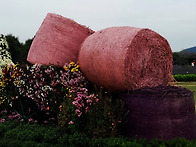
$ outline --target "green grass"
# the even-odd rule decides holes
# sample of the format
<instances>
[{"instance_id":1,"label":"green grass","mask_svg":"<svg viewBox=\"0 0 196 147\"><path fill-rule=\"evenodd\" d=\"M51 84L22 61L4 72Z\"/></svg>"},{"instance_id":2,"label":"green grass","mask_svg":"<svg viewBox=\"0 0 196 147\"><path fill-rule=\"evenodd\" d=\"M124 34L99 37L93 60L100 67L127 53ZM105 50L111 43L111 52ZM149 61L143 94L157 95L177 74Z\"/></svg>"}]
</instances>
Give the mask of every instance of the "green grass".
<instances>
[{"instance_id":1,"label":"green grass","mask_svg":"<svg viewBox=\"0 0 196 147\"><path fill-rule=\"evenodd\" d=\"M181 86L190 90L194 93L194 99L196 103L196 82L177 82L177 86Z\"/></svg>"}]
</instances>

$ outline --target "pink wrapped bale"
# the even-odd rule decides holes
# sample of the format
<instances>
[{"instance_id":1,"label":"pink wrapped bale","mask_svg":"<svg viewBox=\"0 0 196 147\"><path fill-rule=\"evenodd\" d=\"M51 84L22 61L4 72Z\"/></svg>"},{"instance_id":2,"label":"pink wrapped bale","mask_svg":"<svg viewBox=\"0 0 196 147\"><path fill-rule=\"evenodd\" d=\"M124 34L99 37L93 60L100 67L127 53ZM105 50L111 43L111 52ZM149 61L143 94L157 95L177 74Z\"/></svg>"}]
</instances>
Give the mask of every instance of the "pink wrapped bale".
<instances>
[{"instance_id":1,"label":"pink wrapped bale","mask_svg":"<svg viewBox=\"0 0 196 147\"><path fill-rule=\"evenodd\" d=\"M80 50L79 57L78 61L82 71L89 81L100 86L113 90L117 90L121 91L129 89L135 90L144 87L154 87L160 85L167 85L169 80L171 79L172 71L172 64L173 58L171 49L166 39L165 39L157 33L149 29L145 29L130 27L111 27L97 32L88 37L83 43Z\"/></svg>"},{"instance_id":2,"label":"pink wrapped bale","mask_svg":"<svg viewBox=\"0 0 196 147\"><path fill-rule=\"evenodd\" d=\"M48 13L43 22L36 35L30 48L30 50L28 54L27 61L28 61L33 64L38 63L49 65L51 64L63 66L64 64L72 61L77 62L78 60L78 56L80 47L85 38L95 32L86 27L79 24L72 20L56 14L50 13Z\"/></svg>"}]
</instances>

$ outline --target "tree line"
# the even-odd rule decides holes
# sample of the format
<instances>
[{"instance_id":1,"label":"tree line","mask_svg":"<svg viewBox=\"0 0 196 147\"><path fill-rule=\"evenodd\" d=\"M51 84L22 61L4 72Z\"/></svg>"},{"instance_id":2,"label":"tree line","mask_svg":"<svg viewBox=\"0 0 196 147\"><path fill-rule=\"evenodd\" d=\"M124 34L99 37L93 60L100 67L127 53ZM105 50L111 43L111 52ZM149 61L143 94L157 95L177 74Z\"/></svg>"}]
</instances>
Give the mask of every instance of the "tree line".
<instances>
[{"instance_id":1,"label":"tree line","mask_svg":"<svg viewBox=\"0 0 196 147\"><path fill-rule=\"evenodd\" d=\"M183 51L179 52L174 52L173 55L173 64L176 65L191 65L191 63L196 61L196 53L192 53Z\"/></svg>"}]
</instances>

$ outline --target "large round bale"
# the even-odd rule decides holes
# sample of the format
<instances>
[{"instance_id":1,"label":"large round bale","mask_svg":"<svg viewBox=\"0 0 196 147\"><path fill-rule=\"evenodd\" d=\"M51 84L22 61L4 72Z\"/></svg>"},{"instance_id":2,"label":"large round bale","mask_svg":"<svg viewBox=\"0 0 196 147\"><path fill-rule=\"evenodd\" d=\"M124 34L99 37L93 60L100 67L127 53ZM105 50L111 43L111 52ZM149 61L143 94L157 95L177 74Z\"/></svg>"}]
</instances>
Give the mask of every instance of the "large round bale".
<instances>
[{"instance_id":1,"label":"large round bale","mask_svg":"<svg viewBox=\"0 0 196 147\"><path fill-rule=\"evenodd\" d=\"M157 138L167 140L178 138L194 139L196 137L195 130L195 106L193 94L192 92L182 87L162 86L151 88L145 88L133 91L126 92L120 95L121 99L125 102L125 104L128 108L129 112L127 116L128 121L124 129L124 135L131 138L134 137L150 139L154 139Z\"/></svg>"},{"instance_id":2,"label":"large round bale","mask_svg":"<svg viewBox=\"0 0 196 147\"><path fill-rule=\"evenodd\" d=\"M63 66L66 63L68 63L72 61L76 62L78 61L78 57L80 46L87 36L91 35L94 31L93 31L86 27L77 23L77 22L59 15L51 13L48 13L38 31L37 32L35 37L30 48L27 59L30 62L34 64L37 63L45 64L47 65L51 64Z\"/></svg>"},{"instance_id":3,"label":"large round bale","mask_svg":"<svg viewBox=\"0 0 196 147\"><path fill-rule=\"evenodd\" d=\"M148 87L152 87L160 85L167 85L169 80L171 79L172 71L172 52L170 47L166 39L165 39L157 33L149 29L145 29L130 27L112 27L96 32L87 38L83 43L80 50L79 57L79 64L82 71L89 81L95 84L108 88L112 90L118 90L137 89L148 86Z\"/></svg>"}]
</instances>

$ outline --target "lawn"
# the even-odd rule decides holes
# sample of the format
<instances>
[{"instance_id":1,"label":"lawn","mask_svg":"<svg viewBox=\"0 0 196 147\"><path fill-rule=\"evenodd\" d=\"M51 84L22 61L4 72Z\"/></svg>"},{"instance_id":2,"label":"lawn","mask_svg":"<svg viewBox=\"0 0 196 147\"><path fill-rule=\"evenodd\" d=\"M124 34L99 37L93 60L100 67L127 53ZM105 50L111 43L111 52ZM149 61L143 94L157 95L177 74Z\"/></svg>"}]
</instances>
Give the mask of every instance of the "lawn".
<instances>
[{"instance_id":1,"label":"lawn","mask_svg":"<svg viewBox=\"0 0 196 147\"><path fill-rule=\"evenodd\" d=\"M193 93L194 91L194 99L196 103L196 82L177 82L176 84L177 86L181 86L186 88L192 91Z\"/></svg>"}]
</instances>

